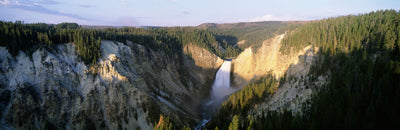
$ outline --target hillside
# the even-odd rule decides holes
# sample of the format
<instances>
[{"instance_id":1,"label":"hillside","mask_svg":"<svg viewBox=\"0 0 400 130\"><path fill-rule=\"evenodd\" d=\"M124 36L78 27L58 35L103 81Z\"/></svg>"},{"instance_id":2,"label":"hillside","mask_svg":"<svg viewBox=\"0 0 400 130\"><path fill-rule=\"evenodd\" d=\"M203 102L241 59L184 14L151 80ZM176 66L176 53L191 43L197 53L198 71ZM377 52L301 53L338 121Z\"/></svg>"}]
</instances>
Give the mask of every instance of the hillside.
<instances>
[{"instance_id":1,"label":"hillside","mask_svg":"<svg viewBox=\"0 0 400 130\"><path fill-rule=\"evenodd\" d=\"M35 128L42 129L106 129L131 128L150 129L161 115L169 116L177 126L190 126L199 120L196 110L199 93L208 88L212 82L216 71L222 62L218 55L219 50L213 50L215 41L210 33L204 31L187 28L166 28L150 29L134 28L82 29L79 25L71 23L65 23L57 25L41 24L27 24L7 22L1 22L0 32L1 42L0 73L1 80L0 84L1 102L0 108L1 112L1 130L6 128L27 129ZM184 116L186 120L179 120Z\"/></svg>"},{"instance_id":2,"label":"hillside","mask_svg":"<svg viewBox=\"0 0 400 130\"><path fill-rule=\"evenodd\" d=\"M251 46L256 50L257 48L261 46L264 41L275 36L276 35L281 34L288 30L292 29L300 25L307 23L309 21L289 21L291 22L283 21L267 21L263 22L259 22L237 23L227 23L223 24L207 23L197 26L197 28L206 30L211 32L216 35L216 38L219 39L220 43L231 45L237 47L241 50L243 50Z\"/></svg>"},{"instance_id":3,"label":"hillside","mask_svg":"<svg viewBox=\"0 0 400 130\"><path fill-rule=\"evenodd\" d=\"M399 31L400 27L400 12L393 10L383 10L355 16L351 15L310 22L291 31L282 39L277 59L284 59L289 55L306 53L298 57L299 61L292 63L283 76L275 74L278 69L272 68L261 79L246 86L241 90L231 96L222 106L215 118L208 126L209 129L217 127L221 129L233 128L246 129L359 129L400 128L395 122L400 120L398 116L400 87ZM257 60L264 60L261 58L251 61L258 64ZM264 63L268 65L274 60Z\"/></svg>"},{"instance_id":4,"label":"hillside","mask_svg":"<svg viewBox=\"0 0 400 130\"><path fill-rule=\"evenodd\" d=\"M150 129L157 120L161 114L170 116L178 126L188 125L192 122L196 122L196 112L194 106L196 106L196 91L209 85L213 78L212 75L221 63L217 56L210 54L209 60L217 63L211 65L194 62L198 59L193 60L185 55L179 53L170 58L164 51L156 51L144 46L130 42L126 44L112 41L101 41L100 54L101 56L96 64L88 65L81 61L75 50L76 46L70 43L55 45L52 50L46 49L37 49L31 55L21 52L16 56L12 56L4 46L0 48L2 53L1 62L1 89L1 112L2 128L9 127L20 129L38 128L43 129L64 129L68 128L83 129L106 129L131 128ZM190 51L194 53L208 51L199 47ZM183 117L188 117L184 123L178 120ZM207 68L197 67L196 64L200 66L208 66Z\"/></svg>"},{"instance_id":5,"label":"hillside","mask_svg":"<svg viewBox=\"0 0 400 130\"><path fill-rule=\"evenodd\" d=\"M194 125L199 119L196 107L200 105L202 98L206 97L213 81L215 72L222 63L221 57L234 55L226 53L230 51L239 52L230 45L221 45L216 35L206 30L184 27L160 28L134 28L130 27L118 28L89 29L75 23L47 24L25 24L20 21L16 22L1 22L0 34L1 42L1 75L2 79L1 86L1 123L4 128L8 127L25 129L32 128L55 128L59 129L70 128L94 128L98 129L107 128L111 129L120 128L137 128L146 129L151 128L161 115L168 116L175 125L180 127ZM185 120L181 120L182 116L186 116ZM122 120L116 117L124 117Z\"/></svg>"},{"instance_id":6,"label":"hillside","mask_svg":"<svg viewBox=\"0 0 400 130\"><path fill-rule=\"evenodd\" d=\"M49 24L42 23L26 24L20 21L12 22L0 21L0 89L0 129L192 129L204 120L204 104L219 104L212 101L208 103L216 74L223 62L227 62L224 78L233 94L229 96L221 97L224 101L211 118L206 119L206 129L383 129L399 129L400 89L400 12L395 10L380 10L365 14L343 16L311 21L233 23L223 24L206 23L195 27L150 27L138 28L132 27L110 28L106 26L84 26L73 23Z\"/></svg>"}]
</instances>

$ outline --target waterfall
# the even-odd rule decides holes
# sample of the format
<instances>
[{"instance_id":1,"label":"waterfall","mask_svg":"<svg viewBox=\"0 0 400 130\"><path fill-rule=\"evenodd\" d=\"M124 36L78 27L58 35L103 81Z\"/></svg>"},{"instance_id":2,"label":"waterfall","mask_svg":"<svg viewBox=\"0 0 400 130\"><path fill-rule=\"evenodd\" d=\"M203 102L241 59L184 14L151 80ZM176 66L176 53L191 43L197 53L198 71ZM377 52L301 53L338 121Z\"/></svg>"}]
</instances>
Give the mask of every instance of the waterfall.
<instances>
[{"instance_id":1,"label":"waterfall","mask_svg":"<svg viewBox=\"0 0 400 130\"><path fill-rule=\"evenodd\" d=\"M230 94L231 94L230 81L231 62L230 60L225 60L216 74L214 83L212 87L211 96L212 100L216 101L220 101L221 100L226 96Z\"/></svg>"},{"instance_id":2,"label":"waterfall","mask_svg":"<svg viewBox=\"0 0 400 130\"><path fill-rule=\"evenodd\" d=\"M231 64L231 60L224 60L223 64L221 66L217 72L215 78L215 80L212 86L211 95L209 96L211 96L209 101L203 105L203 111L202 116L203 114L203 119L195 128L195 130L199 130L203 127L204 127L206 123L210 120L212 112L221 104L225 97L233 93L234 91L230 86L230 78Z\"/></svg>"}]
</instances>

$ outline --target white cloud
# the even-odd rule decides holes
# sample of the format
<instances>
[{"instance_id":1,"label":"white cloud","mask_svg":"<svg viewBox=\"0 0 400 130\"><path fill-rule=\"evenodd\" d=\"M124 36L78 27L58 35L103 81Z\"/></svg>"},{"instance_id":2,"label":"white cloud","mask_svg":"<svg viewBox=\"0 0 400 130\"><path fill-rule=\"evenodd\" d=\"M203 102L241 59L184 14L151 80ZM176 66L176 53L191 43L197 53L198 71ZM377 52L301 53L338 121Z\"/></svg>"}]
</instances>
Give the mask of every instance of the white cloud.
<instances>
[{"instance_id":1,"label":"white cloud","mask_svg":"<svg viewBox=\"0 0 400 130\"><path fill-rule=\"evenodd\" d=\"M286 21L297 20L301 20L301 19L288 16L276 16L268 14L269 15L266 15L259 17L254 18L250 20L251 22L264 21Z\"/></svg>"},{"instance_id":2,"label":"white cloud","mask_svg":"<svg viewBox=\"0 0 400 130\"><path fill-rule=\"evenodd\" d=\"M0 0L0 4L7 5L11 4L10 3L10 0L2 0L1 2Z\"/></svg>"},{"instance_id":3,"label":"white cloud","mask_svg":"<svg viewBox=\"0 0 400 130\"><path fill-rule=\"evenodd\" d=\"M48 14L62 16L78 19L83 20L90 21L91 19L84 17L80 16L76 14L67 13L63 11L58 11L47 8L45 7L47 6L42 6L42 4L43 3L45 4L58 4L58 2L51 0L44 0L35 2L31 1L9 0L2 0L4 1L0 1L0 4L2 4L6 7L9 8L16 9L33 12L45 14Z\"/></svg>"},{"instance_id":4,"label":"white cloud","mask_svg":"<svg viewBox=\"0 0 400 130\"><path fill-rule=\"evenodd\" d=\"M8 6L34 6L39 5L38 3L30 1L26 1L12 0L3 0L5 1L0 1L0 5L1 4Z\"/></svg>"}]
</instances>

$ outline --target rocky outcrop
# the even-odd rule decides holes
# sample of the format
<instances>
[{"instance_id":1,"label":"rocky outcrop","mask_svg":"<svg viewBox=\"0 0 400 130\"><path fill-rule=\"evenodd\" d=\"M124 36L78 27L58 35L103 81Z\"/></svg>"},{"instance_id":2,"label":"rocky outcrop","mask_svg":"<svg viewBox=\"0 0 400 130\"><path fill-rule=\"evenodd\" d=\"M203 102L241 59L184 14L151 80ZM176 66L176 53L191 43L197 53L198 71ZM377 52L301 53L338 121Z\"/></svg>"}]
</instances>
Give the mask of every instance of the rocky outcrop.
<instances>
[{"instance_id":1,"label":"rocky outcrop","mask_svg":"<svg viewBox=\"0 0 400 130\"><path fill-rule=\"evenodd\" d=\"M246 85L250 81L256 79L261 76L264 76L269 71L273 71L277 76L285 70L281 69L289 66L283 66L280 62L281 55L280 57L279 53L280 43L285 34L283 34L274 37L274 38L264 41L262 45L258 50L254 50L250 47L244 50L237 58L233 60L234 69L233 70L233 76L234 80L233 84L236 86L242 86Z\"/></svg>"},{"instance_id":2,"label":"rocky outcrop","mask_svg":"<svg viewBox=\"0 0 400 130\"><path fill-rule=\"evenodd\" d=\"M187 67L190 68L191 72L190 70L189 72L192 76L193 77L202 84L207 84L208 88L212 85L210 83L206 83L207 81L209 82L214 80L214 77L216 72L221 65L222 65L223 61L221 58L205 49L197 46L193 44L187 44L183 49L184 54L186 54L188 59L185 60L186 62Z\"/></svg>"},{"instance_id":3,"label":"rocky outcrop","mask_svg":"<svg viewBox=\"0 0 400 130\"><path fill-rule=\"evenodd\" d=\"M210 73L223 62L218 57L197 47L188 47L193 56L193 60L187 56L179 53L175 53L169 56L162 51L154 51L141 45L129 42L125 43L109 41L101 41L101 57L96 65L88 66L79 60L73 44L62 44L55 46L53 50L39 49L28 55L23 52L14 57L9 54L6 48L0 47L0 100L0 129L6 128L27 129L106 129L151 129L153 124L159 118L160 112L168 115L178 124L186 125L192 120L197 120L191 102L194 91L206 85L207 80L212 79L203 74L198 74L203 72L202 67L207 68ZM195 64L201 67L188 67ZM191 69L195 70L189 73Z\"/></svg>"},{"instance_id":4,"label":"rocky outcrop","mask_svg":"<svg viewBox=\"0 0 400 130\"><path fill-rule=\"evenodd\" d=\"M269 101L264 103L260 105L258 112L262 110L276 110L282 112L286 110L290 111L294 114L299 113L301 114L303 107L304 103L311 99L312 94L316 92L317 89L325 84L327 80L328 76L313 77L313 75L309 74L311 66L317 61L319 57L317 54L318 49L309 46L300 51L303 55L299 55L297 59L290 65L285 73L286 77L282 77L284 81L279 86L276 92L272 96Z\"/></svg>"},{"instance_id":5,"label":"rocky outcrop","mask_svg":"<svg viewBox=\"0 0 400 130\"><path fill-rule=\"evenodd\" d=\"M276 92L269 98L267 102L258 105L258 109L254 112L261 112L261 109L276 110L290 110L293 112L301 111L302 104L311 98L312 93L316 90L309 86L322 86L325 82L327 77L317 77L316 80L310 81L309 72L310 66L318 59L317 50L319 49L308 46L297 52L284 55L279 52L281 45L281 40L286 35L282 34L268 40L264 41L262 46L255 51L251 47L246 49L233 61L234 63L233 77L235 86L241 88L250 82L258 79L258 78L267 74L272 74L279 80L285 79L284 83L279 85Z\"/></svg>"},{"instance_id":6,"label":"rocky outcrop","mask_svg":"<svg viewBox=\"0 0 400 130\"><path fill-rule=\"evenodd\" d=\"M189 44L184 47L184 53L190 56L194 61L196 65L205 69L217 69L222 65L223 61L223 60L214 54L203 48L201 48L193 44Z\"/></svg>"}]
</instances>

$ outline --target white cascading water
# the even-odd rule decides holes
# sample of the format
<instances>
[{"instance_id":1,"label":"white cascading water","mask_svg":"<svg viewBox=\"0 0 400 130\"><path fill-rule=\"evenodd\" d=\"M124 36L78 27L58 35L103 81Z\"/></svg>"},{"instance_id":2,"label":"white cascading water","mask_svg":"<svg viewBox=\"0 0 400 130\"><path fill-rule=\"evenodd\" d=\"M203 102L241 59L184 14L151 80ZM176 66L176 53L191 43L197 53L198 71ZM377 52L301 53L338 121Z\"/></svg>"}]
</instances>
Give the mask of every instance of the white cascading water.
<instances>
[{"instance_id":1,"label":"white cascading water","mask_svg":"<svg viewBox=\"0 0 400 130\"><path fill-rule=\"evenodd\" d=\"M212 112L215 109L221 104L225 97L233 93L234 91L230 86L230 78L231 64L231 60L225 60L219 69L216 74L214 83L213 84L211 94L210 93L211 98L208 102L204 104L203 109L206 110L202 113L203 115L203 120L196 126L195 130L199 130L203 127L204 127L206 123L210 120Z\"/></svg>"},{"instance_id":2,"label":"white cascading water","mask_svg":"<svg viewBox=\"0 0 400 130\"><path fill-rule=\"evenodd\" d=\"M231 62L232 61L225 60L224 62L216 74L214 83L212 87L211 95L211 99L215 101L219 101L223 99L226 96L230 94L231 94L230 81Z\"/></svg>"}]
</instances>

